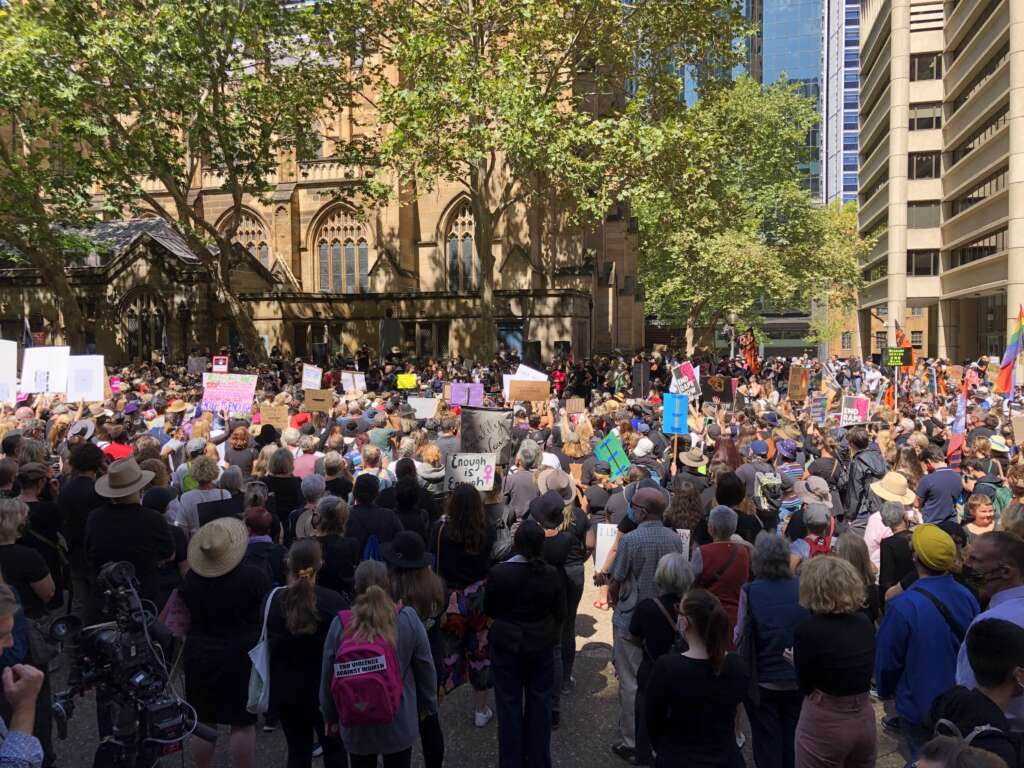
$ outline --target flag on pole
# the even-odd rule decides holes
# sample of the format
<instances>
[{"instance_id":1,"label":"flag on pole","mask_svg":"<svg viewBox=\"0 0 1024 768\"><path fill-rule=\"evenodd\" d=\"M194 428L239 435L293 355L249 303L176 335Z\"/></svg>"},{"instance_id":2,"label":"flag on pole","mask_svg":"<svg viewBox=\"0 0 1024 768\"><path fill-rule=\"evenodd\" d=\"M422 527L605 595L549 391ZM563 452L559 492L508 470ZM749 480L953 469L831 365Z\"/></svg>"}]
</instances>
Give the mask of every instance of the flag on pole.
<instances>
[{"instance_id":1,"label":"flag on pole","mask_svg":"<svg viewBox=\"0 0 1024 768\"><path fill-rule=\"evenodd\" d=\"M1013 391L1015 384L1015 371L1016 363L1022 351L1022 342L1024 342L1024 306L1019 306L1017 325L1010 337L1000 365L1000 370L994 388L995 393L1008 394Z\"/></svg>"},{"instance_id":2,"label":"flag on pole","mask_svg":"<svg viewBox=\"0 0 1024 768\"><path fill-rule=\"evenodd\" d=\"M972 376L965 370L960 394L957 405L957 411L950 428L950 437L947 451L950 467L958 469L966 442L966 421L968 394L971 383L977 379L976 374Z\"/></svg>"},{"instance_id":3,"label":"flag on pole","mask_svg":"<svg viewBox=\"0 0 1024 768\"><path fill-rule=\"evenodd\" d=\"M33 347L33 340L29 321L26 315L23 324L23 338L22 342L23 348L28 348Z\"/></svg>"},{"instance_id":4,"label":"flag on pole","mask_svg":"<svg viewBox=\"0 0 1024 768\"><path fill-rule=\"evenodd\" d=\"M756 375L760 373L760 368L757 356L757 347L756 338L752 328L748 328L748 330L742 333L738 338L739 343L749 370L752 373Z\"/></svg>"}]
</instances>

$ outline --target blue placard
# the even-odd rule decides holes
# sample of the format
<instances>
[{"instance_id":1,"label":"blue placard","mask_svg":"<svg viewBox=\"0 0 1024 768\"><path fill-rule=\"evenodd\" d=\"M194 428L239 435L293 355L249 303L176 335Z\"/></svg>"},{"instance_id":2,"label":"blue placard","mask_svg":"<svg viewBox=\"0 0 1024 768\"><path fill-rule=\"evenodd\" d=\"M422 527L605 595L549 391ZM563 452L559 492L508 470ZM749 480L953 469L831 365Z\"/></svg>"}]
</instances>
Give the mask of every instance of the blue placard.
<instances>
[{"instance_id":1,"label":"blue placard","mask_svg":"<svg viewBox=\"0 0 1024 768\"><path fill-rule=\"evenodd\" d=\"M682 435L689 433L688 416L688 395L683 394L663 393L663 426L662 430L664 434Z\"/></svg>"}]
</instances>

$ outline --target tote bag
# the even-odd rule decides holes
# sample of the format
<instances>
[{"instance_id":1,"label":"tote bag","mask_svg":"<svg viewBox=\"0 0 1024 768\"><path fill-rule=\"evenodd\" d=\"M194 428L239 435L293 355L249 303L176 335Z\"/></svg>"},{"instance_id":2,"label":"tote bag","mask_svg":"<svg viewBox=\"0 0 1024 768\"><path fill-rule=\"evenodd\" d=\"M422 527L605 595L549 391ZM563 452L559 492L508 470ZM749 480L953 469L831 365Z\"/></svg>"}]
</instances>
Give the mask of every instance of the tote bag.
<instances>
[{"instance_id":1,"label":"tote bag","mask_svg":"<svg viewBox=\"0 0 1024 768\"><path fill-rule=\"evenodd\" d=\"M248 688L247 705L247 711L252 714L265 714L269 708L269 696L270 692L269 679L270 650L267 638L267 626L270 608L274 595L281 587L272 589L267 600L260 640L248 653L252 663Z\"/></svg>"}]
</instances>

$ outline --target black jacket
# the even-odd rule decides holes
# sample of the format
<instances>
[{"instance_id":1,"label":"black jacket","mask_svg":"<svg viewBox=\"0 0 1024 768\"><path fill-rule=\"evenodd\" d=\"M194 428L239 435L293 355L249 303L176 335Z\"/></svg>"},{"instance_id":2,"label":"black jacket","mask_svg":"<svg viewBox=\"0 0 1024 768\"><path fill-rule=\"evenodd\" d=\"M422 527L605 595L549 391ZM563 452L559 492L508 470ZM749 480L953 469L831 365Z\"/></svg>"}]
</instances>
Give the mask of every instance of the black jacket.
<instances>
[{"instance_id":1,"label":"black jacket","mask_svg":"<svg viewBox=\"0 0 1024 768\"><path fill-rule=\"evenodd\" d=\"M851 461L847 500L847 521L866 519L872 513L881 507L880 499L870 490L870 485L883 477L887 471L887 465L877 447L873 444L858 453Z\"/></svg>"},{"instance_id":2,"label":"black jacket","mask_svg":"<svg viewBox=\"0 0 1024 768\"><path fill-rule=\"evenodd\" d=\"M495 621L488 631L488 640L493 652L508 654L535 653L552 649L559 641L560 626L565 616L565 602L562 580L552 565L509 561L491 567L485 595L484 612Z\"/></svg>"}]
</instances>

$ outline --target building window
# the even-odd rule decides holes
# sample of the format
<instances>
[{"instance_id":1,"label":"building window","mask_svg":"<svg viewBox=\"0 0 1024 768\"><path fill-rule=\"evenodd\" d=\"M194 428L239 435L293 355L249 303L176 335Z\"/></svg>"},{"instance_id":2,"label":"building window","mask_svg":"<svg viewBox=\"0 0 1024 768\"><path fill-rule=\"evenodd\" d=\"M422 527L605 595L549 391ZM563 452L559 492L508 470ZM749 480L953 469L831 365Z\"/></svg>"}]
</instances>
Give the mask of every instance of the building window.
<instances>
[{"instance_id":1,"label":"building window","mask_svg":"<svg viewBox=\"0 0 1024 768\"><path fill-rule=\"evenodd\" d=\"M875 331L875 344L876 348L879 352L886 348L887 344L887 331Z\"/></svg>"},{"instance_id":2,"label":"building window","mask_svg":"<svg viewBox=\"0 0 1024 768\"><path fill-rule=\"evenodd\" d=\"M886 317L888 313L888 306L883 304L878 307L876 313L880 317Z\"/></svg>"},{"instance_id":3,"label":"building window","mask_svg":"<svg viewBox=\"0 0 1024 768\"><path fill-rule=\"evenodd\" d=\"M343 291L342 273L341 244L337 239L331 243L332 267L331 271L332 277L332 285L334 292L339 293Z\"/></svg>"},{"instance_id":4,"label":"building window","mask_svg":"<svg viewBox=\"0 0 1024 768\"><path fill-rule=\"evenodd\" d=\"M909 130L925 130L942 128L942 104L938 102L927 103L911 104L909 110Z\"/></svg>"},{"instance_id":5,"label":"building window","mask_svg":"<svg viewBox=\"0 0 1024 768\"><path fill-rule=\"evenodd\" d=\"M940 177L940 152L924 152L922 153L909 153L909 179L935 179Z\"/></svg>"},{"instance_id":6,"label":"building window","mask_svg":"<svg viewBox=\"0 0 1024 768\"><path fill-rule=\"evenodd\" d=\"M473 242L474 220L469 203L463 203L456 212L452 219L447 237L448 257L448 282L449 290L455 292L473 292L477 286L478 262Z\"/></svg>"},{"instance_id":7,"label":"building window","mask_svg":"<svg viewBox=\"0 0 1024 768\"><path fill-rule=\"evenodd\" d=\"M939 201L923 201L908 203L907 209L908 221L908 228L915 229L939 227L940 221L940 209L941 205Z\"/></svg>"},{"instance_id":8,"label":"building window","mask_svg":"<svg viewBox=\"0 0 1024 768\"><path fill-rule=\"evenodd\" d=\"M911 343L914 349L920 350L923 345L923 331L911 331Z\"/></svg>"},{"instance_id":9,"label":"building window","mask_svg":"<svg viewBox=\"0 0 1024 768\"><path fill-rule=\"evenodd\" d=\"M1001 252L1006 250L1006 242L1007 228L1004 227L955 249L950 252L950 268L955 268Z\"/></svg>"},{"instance_id":10,"label":"building window","mask_svg":"<svg viewBox=\"0 0 1024 768\"><path fill-rule=\"evenodd\" d=\"M449 339L450 325L449 321L436 321L418 322L408 321L402 323L402 348L406 353L418 357L449 357Z\"/></svg>"},{"instance_id":11,"label":"building window","mask_svg":"<svg viewBox=\"0 0 1024 768\"><path fill-rule=\"evenodd\" d=\"M885 278L887 275L887 264L885 260L881 260L880 262L869 268L864 270L862 274L863 279L867 284Z\"/></svg>"},{"instance_id":12,"label":"building window","mask_svg":"<svg viewBox=\"0 0 1024 768\"><path fill-rule=\"evenodd\" d=\"M923 312L924 308L922 307L916 306L911 308L911 316L917 317L923 316Z\"/></svg>"},{"instance_id":13,"label":"building window","mask_svg":"<svg viewBox=\"0 0 1024 768\"><path fill-rule=\"evenodd\" d=\"M1009 109L1008 104L991 116L985 124L978 129L968 138L955 148L951 154L952 165L956 165L964 158L991 138L994 134L1002 129L1006 124Z\"/></svg>"},{"instance_id":14,"label":"building window","mask_svg":"<svg viewBox=\"0 0 1024 768\"><path fill-rule=\"evenodd\" d=\"M841 334L841 348L845 351L852 350L852 332L846 331Z\"/></svg>"},{"instance_id":15,"label":"building window","mask_svg":"<svg viewBox=\"0 0 1024 768\"><path fill-rule=\"evenodd\" d=\"M997 194L1006 188L1006 182L1009 166L1005 166L985 179L974 188L952 202L951 211L954 216L970 208L991 196Z\"/></svg>"},{"instance_id":16,"label":"building window","mask_svg":"<svg viewBox=\"0 0 1024 768\"><path fill-rule=\"evenodd\" d=\"M258 247L258 259L263 266L269 268L269 250L266 243L260 243Z\"/></svg>"},{"instance_id":17,"label":"building window","mask_svg":"<svg viewBox=\"0 0 1024 768\"><path fill-rule=\"evenodd\" d=\"M318 246L319 276L319 284L321 292L329 292L330 288L330 275L328 251L328 243L323 239Z\"/></svg>"},{"instance_id":18,"label":"building window","mask_svg":"<svg viewBox=\"0 0 1024 768\"><path fill-rule=\"evenodd\" d=\"M911 81L933 80L942 78L942 52L931 53L915 54L910 57L910 77Z\"/></svg>"},{"instance_id":19,"label":"building window","mask_svg":"<svg viewBox=\"0 0 1024 768\"><path fill-rule=\"evenodd\" d=\"M936 250L909 250L907 253L907 276L933 276L939 274L938 266L939 258L939 252Z\"/></svg>"},{"instance_id":20,"label":"building window","mask_svg":"<svg viewBox=\"0 0 1024 768\"><path fill-rule=\"evenodd\" d=\"M317 236L317 251L319 262L319 290L323 293L355 293L368 291L368 243L363 233L362 223L349 211L339 207L320 224Z\"/></svg>"},{"instance_id":21,"label":"building window","mask_svg":"<svg viewBox=\"0 0 1024 768\"><path fill-rule=\"evenodd\" d=\"M956 113L977 91L981 89L1009 57L1009 43L998 50L964 89L960 93L953 102L952 113Z\"/></svg>"},{"instance_id":22,"label":"building window","mask_svg":"<svg viewBox=\"0 0 1024 768\"><path fill-rule=\"evenodd\" d=\"M350 240L345 243L345 292L354 294L357 290L356 279L356 267L355 244Z\"/></svg>"},{"instance_id":23,"label":"building window","mask_svg":"<svg viewBox=\"0 0 1024 768\"><path fill-rule=\"evenodd\" d=\"M242 246L251 256L260 261L262 265L269 268L270 264L270 255L268 243L270 239L265 226L260 218L254 214L244 210L234 236L232 242Z\"/></svg>"},{"instance_id":24,"label":"building window","mask_svg":"<svg viewBox=\"0 0 1024 768\"><path fill-rule=\"evenodd\" d=\"M359 288L364 292L368 292L369 288L368 244L366 240L360 240L358 245L359 271Z\"/></svg>"}]
</instances>

